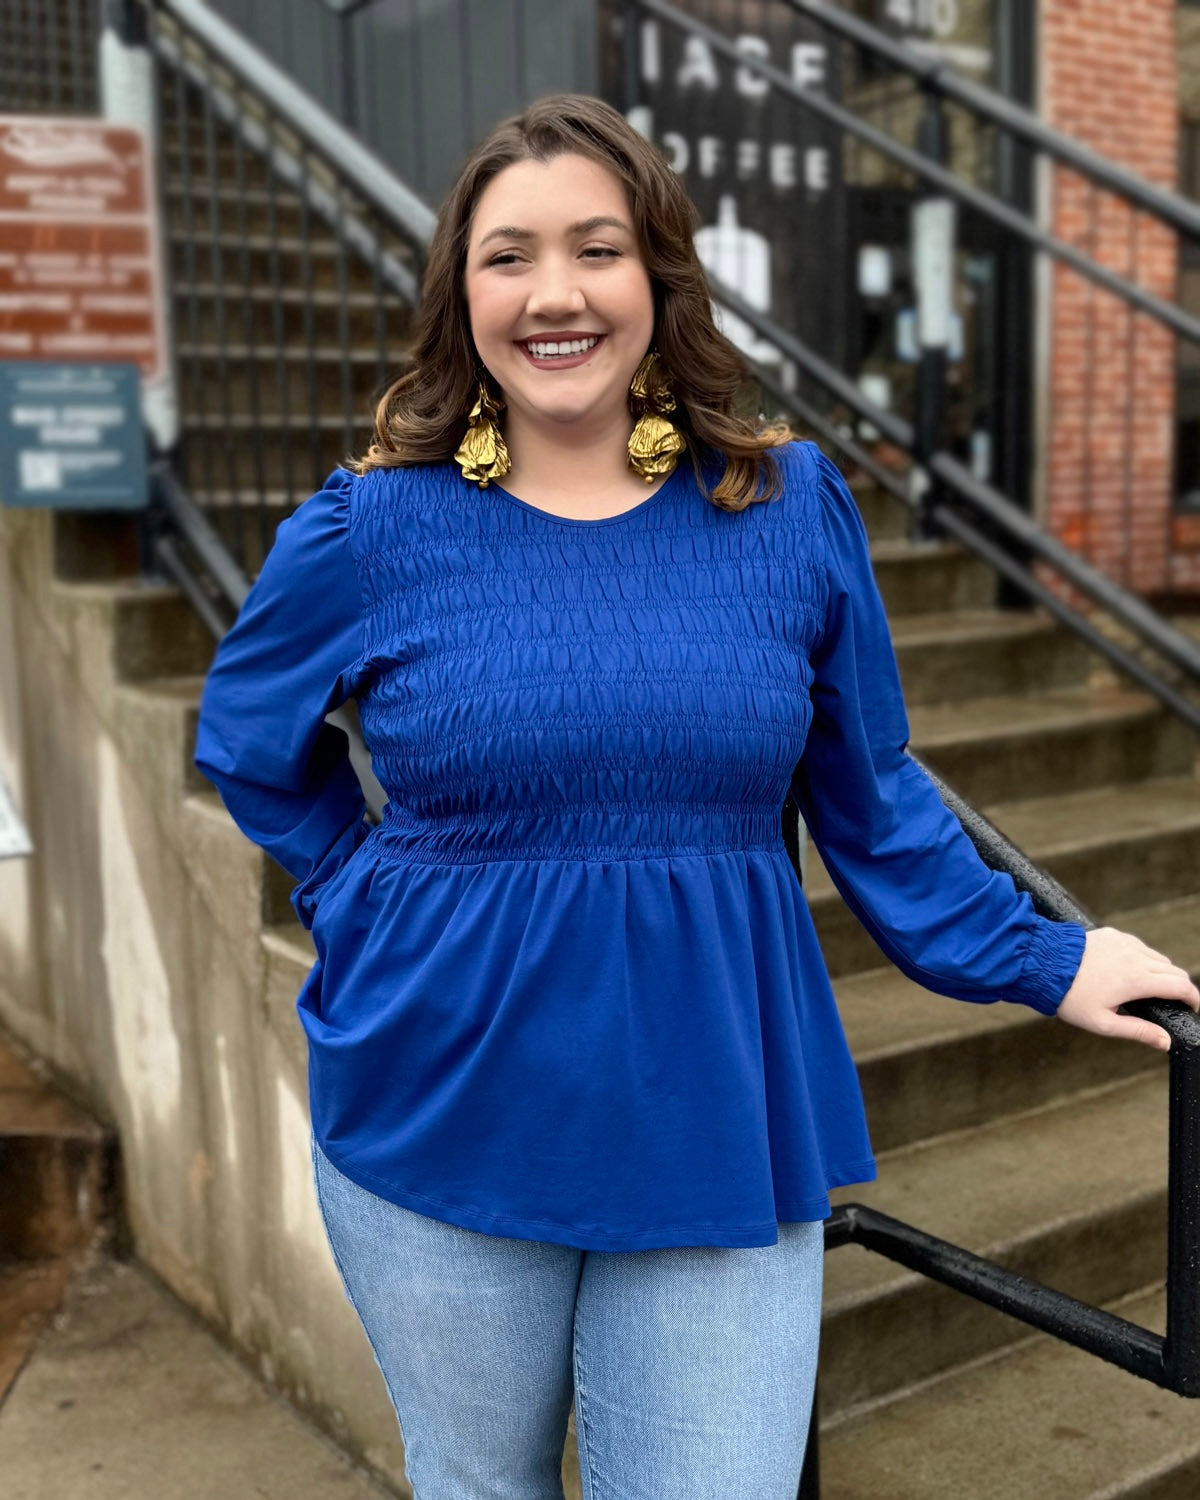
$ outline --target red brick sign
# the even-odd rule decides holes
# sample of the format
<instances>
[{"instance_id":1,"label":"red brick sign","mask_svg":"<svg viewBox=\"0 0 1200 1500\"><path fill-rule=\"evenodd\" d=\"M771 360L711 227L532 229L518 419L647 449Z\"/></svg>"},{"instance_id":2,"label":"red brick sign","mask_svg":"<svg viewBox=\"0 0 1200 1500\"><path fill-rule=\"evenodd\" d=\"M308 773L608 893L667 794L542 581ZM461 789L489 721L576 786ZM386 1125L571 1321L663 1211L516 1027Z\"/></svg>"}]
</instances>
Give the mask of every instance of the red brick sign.
<instances>
[{"instance_id":1,"label":"red brick sign","mask_svg":"<svg viewBox=\"0 0 1200 1500\"><path fill-rule=\"evenodd\" d=\"M153 163L145 133L134 127L84 118L0 114L0 359L137 363L144 383L161 377L166 371L164 283L158 248Z\"/></svg>"}]
</instances>

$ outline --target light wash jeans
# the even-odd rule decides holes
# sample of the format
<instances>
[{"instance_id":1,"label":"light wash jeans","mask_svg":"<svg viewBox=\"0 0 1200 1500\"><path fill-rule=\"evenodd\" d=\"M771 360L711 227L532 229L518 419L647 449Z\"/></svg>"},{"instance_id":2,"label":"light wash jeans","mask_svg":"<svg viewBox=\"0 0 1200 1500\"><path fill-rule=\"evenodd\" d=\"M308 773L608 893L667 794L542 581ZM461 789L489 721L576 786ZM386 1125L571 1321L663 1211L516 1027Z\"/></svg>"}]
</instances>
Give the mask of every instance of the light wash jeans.
<instances>
[{"instance_id":1,"label":"light wash jeans","mask_svg":"<svg viewBox=\"0 0 1200 1500\"><path fill-rule=\"evenodd\" d=\"M484 1234L416 1213L367 1191L341 1173L312 1140L317 1198L343 1286L364 1327L395 1407L416 1500L562 1500L561 1466L573 1394L583 1500L795 1500L810 1418L819 1342L824 1230L820 1221L779 1223L777 1246L744 1248L682 1247L611 1253Z\"/></svg>"}]
</instances>

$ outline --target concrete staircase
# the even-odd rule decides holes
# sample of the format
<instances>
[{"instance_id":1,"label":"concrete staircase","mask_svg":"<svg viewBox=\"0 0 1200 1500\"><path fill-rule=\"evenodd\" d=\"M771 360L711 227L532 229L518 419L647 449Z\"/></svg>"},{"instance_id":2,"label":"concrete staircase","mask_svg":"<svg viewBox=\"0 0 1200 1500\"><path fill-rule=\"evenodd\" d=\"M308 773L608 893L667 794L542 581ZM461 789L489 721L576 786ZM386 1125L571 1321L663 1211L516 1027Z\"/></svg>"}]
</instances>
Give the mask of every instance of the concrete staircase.
<instances>
[{"instance_id":1,"label":"concrete staircase","mask_svg":"<svg viewBox=\"0 0 1200 1500\"><path fill-rule=\"evenodd\" d=\"M74 1276L83 1269L102 1239L111 1239L115 1137L60 1092L40 1062L6 1039L0 1041L0 1406L50 1320L61 1305Z\"/></svg>"},{"instance_id":2,"label":"concrete staircase","mask_svg":"<svg viewBox=\"0 0 1200 1500\"><path fill-rule=\"evenodd\" d=\"M1099 1040L1013 1005L970 1006L925 993L889 967L811 856L807 889L863 1083L881 1170L878 1183L836 1194L880 1208L1040 1279L1159 1328L1165 1263L1166 1061L1146 1048ZM851 479L870 531L910 708L914 748L1093 910L1200 972L1200 793L1193 737L1144 696L1106 679L1075 640L1042 615L996 611L989 570L949 545L909 545L898 507ZM820 1389L825 1500L989 1500L993 1496L1160 1500L1200 1492L1200 1410L854 1247L829 1254ZM204 380L184 402L189 477L218 507L257 480L247 412L254 391L275 437L264 455L268 510L246 554L254 567L289 499L287 452L292 449L292 498L300 499L367 434L365 420L349 438L339 417L343 370L332 291L338 258L328 237L314 231L309 260L328 294L307 331L297 294L299 261L277 264L281 293L272 293L267 259L244 271L226 257L226 329L242 342L220 359L214 276L185 255L179 151L171 150L166 188L172 206L176 317L182 359ZM242 837L191 763L196 707L209 645L173 591L130 586L131 547L64 521L58 527L59 586L76 591L79 609L109 613L126 719L154 729L125 743L171 747L143 767L157 795L187 804L195 870L211 857L217 881ZM289 916L287 878L263 857L258 893L269 992L286 1008L314 958L310 938ZM367 271L350 263L353 395L364 413L379 387ZM392 368L403 349L405 311L395 302L387 310ZM569 1493L579 1494L571 1434L563 1466ZM231 443L217 414L226 393L237 418ZM237 334L228 309L242 307L258 341ZM251 165L254 213L268 213L268 198ZM296 207L280 192L280 224L296 227ZM221 185L213 191L234 226L234 196ZM189 156L193 178L207 169L197 147ZM221 524L232 540L239 525L232 509ZM306 413L315 398L325 416L314 426Z\"/></svg>"}]
</instances>

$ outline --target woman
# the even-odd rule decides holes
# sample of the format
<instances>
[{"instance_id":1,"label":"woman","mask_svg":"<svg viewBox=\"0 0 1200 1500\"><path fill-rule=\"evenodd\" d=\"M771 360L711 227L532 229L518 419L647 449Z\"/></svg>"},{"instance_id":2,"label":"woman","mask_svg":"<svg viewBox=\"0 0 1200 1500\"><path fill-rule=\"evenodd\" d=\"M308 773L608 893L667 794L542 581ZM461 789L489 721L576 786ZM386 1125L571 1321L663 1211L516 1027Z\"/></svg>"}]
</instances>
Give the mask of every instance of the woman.
<instances>
[{"instance_id":1,"label":"woman","mask_svg":"<svg viewBox=\"0 0 1200 1500\"><path fill-rule=\"evenodd\" d=\"M469 158L436 223L416 325L413 366L380 401L374 443L288 518L205 686L196 756L242 828L299 879L292 900L318 955L297 1004L309 1041L314 1174L331 1248L397 1407L410 1479L422 1500L556 1497L572 1390L584 1493L591 1500L792 1500L813 1398L828 1188L875 1177L861 1097L811 922L781 838L780 810L790 783L832 879L889 956L922 985L967 1001L1015 1000L1089 1030L1162 1046L1162 1029L1114 1012L1126 998L1153 995L1200 1003L1187 974L1128 934L1044 921L1006 875L989 871L905 749L908 725L862 524L838 471L815 445L736 413L749 367L716 327L692 241L696 212L661 155L600 100L560 94L499 125ZM341 736L322 717L353 694L389 806L373 830Z\"/></svg>"}]
</instances>

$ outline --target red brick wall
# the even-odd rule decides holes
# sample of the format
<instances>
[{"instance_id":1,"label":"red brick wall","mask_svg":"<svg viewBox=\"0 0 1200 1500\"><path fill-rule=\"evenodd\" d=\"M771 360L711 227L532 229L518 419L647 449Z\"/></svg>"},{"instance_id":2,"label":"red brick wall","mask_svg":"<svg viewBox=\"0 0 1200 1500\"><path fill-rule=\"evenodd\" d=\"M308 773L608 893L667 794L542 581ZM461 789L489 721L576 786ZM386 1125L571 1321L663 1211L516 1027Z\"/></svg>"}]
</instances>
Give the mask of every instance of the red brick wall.
<instances>
[{"instance_id":1,"label":"red brick wall","mask_svg":"<svg viewBox=\"0 0 1200 1500\"><path fill-rule=\"evenodd\" d=\"M1045 372L1044 522L1051 530L1119 581L1143 592L1200 587L1200 549L1172 536L1171 479L1174 409L1174 339L1167 331L1056 261L1050 281L1048 365ZM1039 51L1042 119L1152 182L1175 188L1178 120L1174 0L1041 0ZM1108 194L1096 192L1071 171L1055 167L1047 226L1062 239L1171 302L1176 296L1175 237L1142 214L1135 215Z\"/></svg>"}]
</instances>

